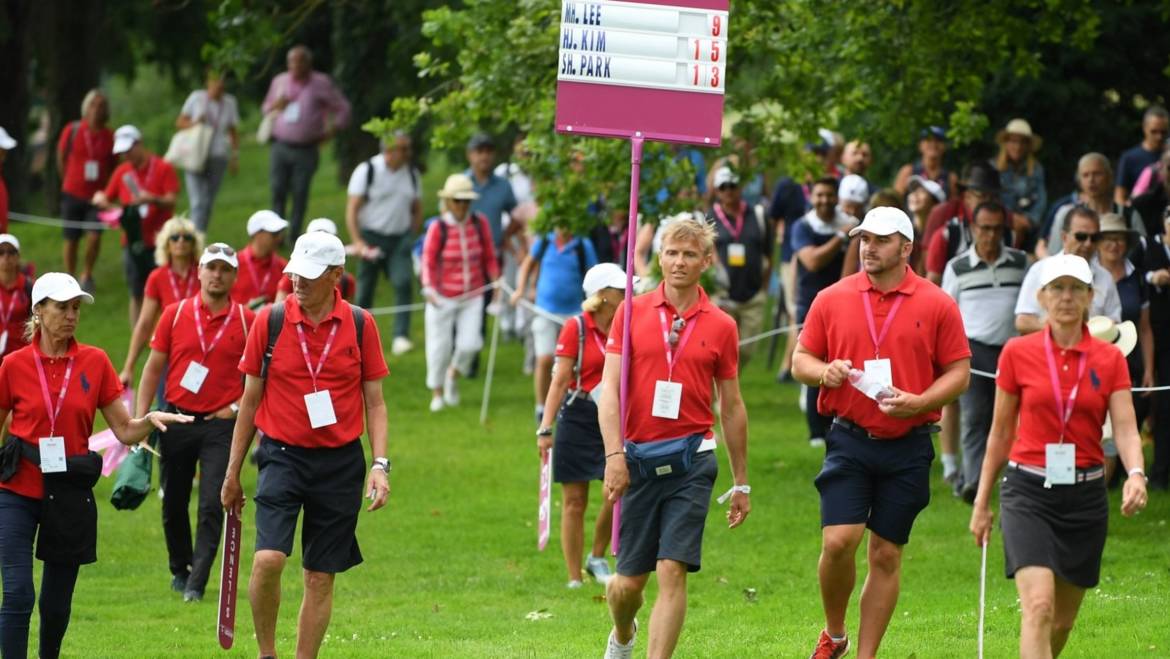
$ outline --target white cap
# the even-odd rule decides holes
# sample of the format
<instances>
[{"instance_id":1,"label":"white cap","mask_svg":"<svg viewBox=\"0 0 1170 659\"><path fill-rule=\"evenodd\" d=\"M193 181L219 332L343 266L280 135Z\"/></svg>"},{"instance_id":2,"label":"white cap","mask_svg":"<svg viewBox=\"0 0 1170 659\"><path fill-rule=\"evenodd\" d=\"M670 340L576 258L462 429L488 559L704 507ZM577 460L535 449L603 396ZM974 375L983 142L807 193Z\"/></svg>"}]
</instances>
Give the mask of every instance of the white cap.
<instances>
[{"instance_id":1,"label":"white cap","mask_svg":"<svg viewBox=\"0 0 1170 659\"><path fill-rule=\"evenodd\" d=\"M318 218L309 222L305 230L306 233L317 231L324 232L336 236L338 235L338 229L336 224L333 220L326 218Z\"/></svg>"},{"instance_id":2,"label":"white cap","mask_svg":"<svg viewBox=\"0 0 1170 659\"><path fill-rule=\"evenodd\" d=\"M20 244L18 240L14 235L7 233L0 233L0 244L8 244L14 247L18 251L20 251Z\"/></svg>"},{"instance_id":3,"label":"white cap","mask_svg":"<svg viewBox=\"0 0 1170 659\"><path fill-rule=\"evenodd\" d=\"M224 262L230 265L234 268L238 268L239 264L236 251L231 246L221 242L217 242L209 245L204 249L199 261L199 266L204 266L216 260Z\"/></svg>"},{"instance_id":4,"label":"white cap","mask_svg":"<svg viewBox=\"0 0 1170 659\"><path fill-rule=\"evenodd\" d=\"M728 184L739 185L739 178L727 165L715 170L713 182L716 189L720 188L723 184Z\"/></svg>"},{"instance_id":5,"label":"white cap","mask_svg":"<svg viewBox=\"0 0 1170 659\"><path fill-rule=\"evenodd\" d=\"M329 266L342 266L345 262L345 248L339 238L324 232L318 231L303 234L297 239L288 263L283 272L287 274L294 274L309 279L317 279Z\"/></svg>"},{"instance_id":6,"label":"white cap","mask_svg":"<svg viewBox=\"0 0 1170 659\"><path fill-rule=\"evenodd\" d=\"M869 192L869 187L867 181L861 176L854 174L849 174L842 179L839 185L838 196L840 200L863 204L868 200Z\"/></svg>"},{"instance_id":7,"label":"white cap","mask_svg":"<svg viewBox=\"0 0 1170 659\"><path fill-rule=\"evenodd\" d=\"M909 180L908 189L912 189L916 184L922 187L935 198L938 203L946 202L947 196L946 192L937 182L918 175L912 175Z\"/></svg>"},{"instance_id":8,"label":"white cap","mask_svg":"<svg viewBox=\"0 0 1170 659\"><path fill-rule=\"evenodd\" d=\"M65 302L81 297L88 303L93 303L93 297L89 294L82 290L76 279L67 273L55 272L48 272L37 278L32 289L31 304L35 305L47 298L60 302Z\"/></svg>"},{"instance_id":9,"label":"white cap","mask_svg":"<svg viewBox=\"0 0 1170 659\"><path fill-rule=\"evenodd\" d=\"M1092 273L1088 262L1082 257L1072 254L1061 253L1047 258L1037 264L1041 269L1040 286L1044 287L1053 281L1064 276L1072 277L1083 283L1091 286L1093 282Z\"/></svg>"},{"instance_id":10,"label":"white cap","mask_svg":"<svg viewBox=\"0 0 1170 659\"><path fill-rule=\"evenodd\" d=\"M913 225L907 214L898 208L882 206L869 210L864 219L860 224L849 231L849 236L852 237L863 231L882 236L900 233L909 240L914 240L914 230Z\"/></svg>"},{"instance_id":11,"label":"white cap","mask_svg":"<svg viewBox=\"0 0 1170 659\"><path fill-rule=\"evenodd\" d=\"M136 143L142 139L141 133L134 125L123 125L116 130L112 153L116 155L127 152Z\"/></svg>"},{"instance_id":12,"label":"white cap","mask_svg":"<svg viewBox=\"0 0 1170 659\"><path fill-rule=\"evenodd\" d=\"M252 236L261 231L272 233L278 233L287 229L289 225L288 222L271 210L259 210L252 214L248 220L246 225L246 229L249 236Z\"/></svg>"},{"instance_id":13,"label":"white cap","mask_svg":"<svg viewBox=\"0 0 1170 659\"><path fill-rule=\"evenodd\" d=\"M595 265L587 271L583 279L582 287L587 297L591 297L600 290L607 288L614 288L624 290L626 285L626 273L615 263L606 262ZM634 276L633 281L635 285L639 282L639 277Z\"/></svg>"},{"instance_id":14,"label":"white cap","mask_svg":"<svg viewBox=\"0 0 1170 659\"><path fill-rule=\"evenodd\" d=\"M17 146L17 141L9 135L3 127L0 127L0 149L6 150L10 150Z\"/></svg>"}]
</instances>

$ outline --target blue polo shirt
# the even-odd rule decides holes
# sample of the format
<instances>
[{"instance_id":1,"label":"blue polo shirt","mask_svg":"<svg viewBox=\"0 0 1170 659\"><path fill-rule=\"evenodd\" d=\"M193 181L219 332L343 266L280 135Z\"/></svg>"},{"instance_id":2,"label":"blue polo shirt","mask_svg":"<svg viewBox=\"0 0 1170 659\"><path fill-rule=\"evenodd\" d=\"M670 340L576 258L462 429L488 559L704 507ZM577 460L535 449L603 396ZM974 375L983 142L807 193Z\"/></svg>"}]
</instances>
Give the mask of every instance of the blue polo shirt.
<instances>
[{"instance_id":1,"label":"blue polo shirt","mask_svg":"<svg viewBox=\"0 0 1170 659\"><path fill-rule=\"evenodd\" d=\"M470 168L464 172L473 181L473 189L480 197L471 203L471 211L482 213L488 220L496 247L499 248L502 243L502 215L505 211L510 213L518 206L511 184L506 179L491 173L485 183L481 184Z\"/></svg>"},{"instance_id":2,"label":"blue polo shirt","mask_svg":"<svg viewBox=\"0 0 1170 659\"><path fill-rule=\"evenodd\" d=\"M558 249L554 232L550 232L534 242L529 254L535 259L543 247L543 255L540 260L540 269L537 282L535 303L537 307L552 313L565 316L577 314L584 299L582 284L585 273L581 271L578 244L583 249L586 270L599 262L591 241L578 237L574 237Z\"/></svg>"}]
</instances>

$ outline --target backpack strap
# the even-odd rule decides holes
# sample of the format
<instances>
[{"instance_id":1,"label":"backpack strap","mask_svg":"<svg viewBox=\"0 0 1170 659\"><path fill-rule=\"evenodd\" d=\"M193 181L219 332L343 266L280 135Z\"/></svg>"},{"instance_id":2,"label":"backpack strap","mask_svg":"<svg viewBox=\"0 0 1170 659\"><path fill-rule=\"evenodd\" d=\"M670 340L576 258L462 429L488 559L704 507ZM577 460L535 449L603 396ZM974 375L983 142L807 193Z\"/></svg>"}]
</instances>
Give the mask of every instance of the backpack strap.
<instances>
[{"instance_id":1,"label":"backpack strap","mask_svg":"<svg viewBox=\"0 0 1170 659\"><path fill-rule=\"evenodd\" d=\"M64 169L68 167L68 160L71 153L75 137L79 129L80 120L76 120L70 123L70 132L63 153L61 162ZM62 177L64 177L64 172L61 172Z\"/></svg>"},{"instance_id":2,"label":"backpack strap","mask_svg":"<svg viewBox=\"0 0 1170 659\"><path fill-rule=\"evenodd\" d=\"M283 328L285 313L284 304L273 304L270 308L270 314L267 321L268 337L262 361L261 368L260 377L266 380L269 367L272 357L275 345Z\"/></svg>"},{"instance_id":3,"label":"backpack strap","mask_svg":"<svg viewBox=\"0 0 1170 659\"><path fill-rule=\"evenodd\" d=\"M369 202L370 197L370 192L374 179L374 163L379 156L376 155L366 162L367 167L365 191L363 195L363 203Z\"/></svg>"},{"instance_id":4,"label":"backpack strap","mask_svg":"<svg viewBox=\"0 0 1170 659\"><path fill-rule=\"evenodd\" d=\"M575 386L578 393L581 389L581 384L582 380L581 375L583 358L583 354L585 347L585 334L586 328L583 315L578 315L573 317L576 322L578 333L578 351L576 357L574 368L574 374L577 382Z\"/></svg>"},{"instance_id":5,"label":"backpack strap","mask_svg":"<svg viewBox=\"0 0 1170 659\"><path fill-rule=\"evenodd\" d=\"M361 382L364 382L364 361L361 354L363 342L366 315L361 307L349 303L353 319L356 335L361 377Z\"/></svg>"},{"instance_id":6,"label":"backpack strap","mask_svg":"<svg viewBox=\"0 0 1170 659\"><path fill-rule=\"evenodd\" d=\"M585 237L577 237L576 253L580 275L583 279L587 271L587 262L584 244Z\"/></svg>"}]
</instances>

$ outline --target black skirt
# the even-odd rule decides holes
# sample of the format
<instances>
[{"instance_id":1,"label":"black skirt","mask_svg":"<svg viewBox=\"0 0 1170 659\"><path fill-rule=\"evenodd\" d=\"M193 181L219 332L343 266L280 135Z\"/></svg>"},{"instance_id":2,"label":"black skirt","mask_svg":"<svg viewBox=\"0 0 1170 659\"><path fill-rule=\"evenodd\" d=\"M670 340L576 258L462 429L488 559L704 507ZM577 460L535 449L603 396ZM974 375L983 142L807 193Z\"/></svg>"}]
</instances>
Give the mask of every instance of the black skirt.
<instances>
[{"instance_id":1,"label":"black skirt","mask_svg":"<svg viewBox=\"0 0 1170 659\"><path fill-rule=\"evenodd\" d=\"M1009 467L1002 481L1000 501L1006 577L1012 578L1017 570L1026 567L1047 567L1064 580L1083 589L1098 585L1102 555L1107 533L1109 504L1104 478L1071 485L1055 485L1048 489L1043 486L1044 478Z\"/></svg>"},{"instance_id":2,"label":"black skirt","mask_svg":"<svg viewBox=\"0 0 1170 659\"><path fill-rule=\"evenodd\" d=\"M559 483L603 480L605 468L604 447L598 421L598 408L586 393L582 392L569 404L563 406L559 412L554 441L553 456L553 481Z\"/></svg>"}]
</instances>

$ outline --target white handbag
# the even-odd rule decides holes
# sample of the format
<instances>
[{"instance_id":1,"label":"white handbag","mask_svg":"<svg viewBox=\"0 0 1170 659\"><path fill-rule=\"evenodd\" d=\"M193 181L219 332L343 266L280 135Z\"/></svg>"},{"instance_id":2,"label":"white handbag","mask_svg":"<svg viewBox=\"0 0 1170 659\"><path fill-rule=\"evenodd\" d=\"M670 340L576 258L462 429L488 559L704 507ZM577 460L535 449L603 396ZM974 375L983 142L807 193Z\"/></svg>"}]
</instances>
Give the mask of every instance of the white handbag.
<instances>
[{"instance_id":1,"label":"white handbag","mask_svg":"<svg viewBox=\"0 0 1170 659\"><path fill-rule=\"evenodd\" d=\"M191 172L201 172L205 167L215 130L210 126L204 123L197 123L185 129L177 131L171 140L164 158L168 162L184 170Z\"/></svg>"},{"instance_id":2,"label":"white handbag","mask_svg":"<svg viewBox=\"0 0 1170 659\"><path fill-rule=\"evenodd\" d=\"M273 131L278 113L278 111L274 110L264 115L260 123L256 133L256 141L261 144L266 144L271 140Z\"/></svg>"}]
</instances>

